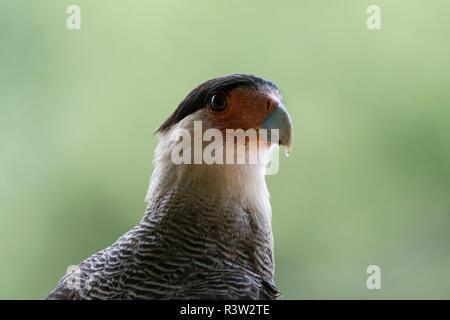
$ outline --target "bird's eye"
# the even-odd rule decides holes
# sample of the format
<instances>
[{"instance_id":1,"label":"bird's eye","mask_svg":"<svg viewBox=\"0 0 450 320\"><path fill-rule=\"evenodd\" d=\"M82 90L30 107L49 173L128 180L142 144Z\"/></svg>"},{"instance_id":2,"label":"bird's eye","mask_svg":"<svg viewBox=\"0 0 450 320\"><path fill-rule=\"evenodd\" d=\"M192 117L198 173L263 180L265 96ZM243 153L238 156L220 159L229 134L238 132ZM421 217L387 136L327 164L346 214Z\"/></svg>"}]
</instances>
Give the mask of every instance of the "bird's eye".
<instances>
[{"instance_id":1,"label":"bird's eye","mask_svg":"<svg viewBox=\"0 0 450 320\"><path fill-rule=\"evenodd\" d=\"M227 108L227 103L225 95L223 93L219 93L212 96L210 104L211 109L218 112L225 110L226 106Z\"/></svg>"}]
</instances>

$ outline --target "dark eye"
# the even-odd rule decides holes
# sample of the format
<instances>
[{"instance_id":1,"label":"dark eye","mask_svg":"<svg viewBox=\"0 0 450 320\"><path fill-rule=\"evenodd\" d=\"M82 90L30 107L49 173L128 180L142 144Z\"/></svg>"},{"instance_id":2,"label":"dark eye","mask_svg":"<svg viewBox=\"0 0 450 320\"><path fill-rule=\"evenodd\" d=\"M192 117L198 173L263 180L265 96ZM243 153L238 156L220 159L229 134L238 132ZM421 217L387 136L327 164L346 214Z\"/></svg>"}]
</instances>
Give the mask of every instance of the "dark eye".
<instances>
[{"instance_id":1,"label":"dark eye","mask_svg":"<svg viewBox=\"0 0 450 320\"><path fill-rule=\"evenodd\" d=\"M218 112L222 111L227 107L227 103L226 99L225 94L221 93L216 93L218 94L213 95L211 99L210 105L211 109Z\"/></svg>"}]
</instances>

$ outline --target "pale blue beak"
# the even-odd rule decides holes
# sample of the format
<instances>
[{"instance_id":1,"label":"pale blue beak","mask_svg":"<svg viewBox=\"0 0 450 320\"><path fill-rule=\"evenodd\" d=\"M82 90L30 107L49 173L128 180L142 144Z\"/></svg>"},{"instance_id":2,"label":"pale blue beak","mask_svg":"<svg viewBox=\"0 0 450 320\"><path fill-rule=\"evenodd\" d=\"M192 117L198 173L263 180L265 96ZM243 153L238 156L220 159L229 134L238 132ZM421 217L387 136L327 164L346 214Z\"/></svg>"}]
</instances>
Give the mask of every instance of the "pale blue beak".
<instances>
[{"instance_id":1,"label":"pale blue beak","mask_svg":"<svg viewBox=\"0 0 450 320\"><path fill-rule=\"evenodd\" d=\"M263 129L267 129L268 133L268 141L272 140L271 139L271 129L279 129L279 138L278 145L284 145L286 149L286 153L287 157L290 154L293 141L293 130L292 121L289 114L283 106L280 103L273 111L264 121L261 128Z\"/></svg>"}]
</instances>

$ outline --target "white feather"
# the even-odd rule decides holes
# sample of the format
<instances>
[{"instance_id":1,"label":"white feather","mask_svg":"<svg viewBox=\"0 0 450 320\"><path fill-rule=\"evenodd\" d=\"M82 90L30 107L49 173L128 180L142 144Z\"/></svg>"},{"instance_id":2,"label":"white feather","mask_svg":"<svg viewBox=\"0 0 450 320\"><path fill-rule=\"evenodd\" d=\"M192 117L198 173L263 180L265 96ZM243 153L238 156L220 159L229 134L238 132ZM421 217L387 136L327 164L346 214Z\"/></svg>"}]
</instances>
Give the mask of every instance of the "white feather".
<instances>
[{"instance_id":1,"label":"white feather","mask_svg":"<svg viewBox=\"0 0 450 320\"><path fill-rule=\"evenodd\" d=\"M224 199L223 206L230 206L229 199L234 199L233 204L245 206L262 223L270 227L271 215L271 209L268 190L266 184L264 174L270 151L267 147L260 152L260 158L258 164L181 164L177 165L172 161L171 152L178 141L171 140L171 135L175 130L187 129L193 138L194 121L201 120L203 131L213 126L205 115L204 109L200 109L182 120L167 132L161 134L160 141L155 151L154 163L154 170L151 177L146 199L149 205L157 203L160 198L176 187L190 188L199 190L203 193L215 198L219 197Z\"/></svg>"}]
</instances>

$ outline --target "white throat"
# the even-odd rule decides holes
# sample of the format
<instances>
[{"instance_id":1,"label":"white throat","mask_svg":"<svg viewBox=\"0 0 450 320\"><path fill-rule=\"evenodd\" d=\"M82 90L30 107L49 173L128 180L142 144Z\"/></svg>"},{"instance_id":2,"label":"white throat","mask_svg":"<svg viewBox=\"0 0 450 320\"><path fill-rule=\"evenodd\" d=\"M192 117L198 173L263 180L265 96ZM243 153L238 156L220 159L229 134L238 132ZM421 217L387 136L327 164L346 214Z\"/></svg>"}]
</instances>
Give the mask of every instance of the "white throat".
<instances>
[{"instance_id":1,"label":"white throat","mask_svg":"<svg viewBox=\"0 0 450 320\"><path fill-rule=\"evenodd\" d=\"M182 128L193 131L193 120L201 119L203 110L199 110L184 119L168 132L162 134L158 145L155 151L154 170L151 177L146 199L149 205L156 204L160 198L177 188L192 190L199 190L213 199L222 198L224 206L239 205L246 207L259 221L270 225L271 217L271 209L268 191L265 180L264 171L266 163L250 164L175 164L171 157L171 151L178 141L171 140L171 131ZM233 199L232 204L227 200Z\"/></svg>"}]
</instances>

